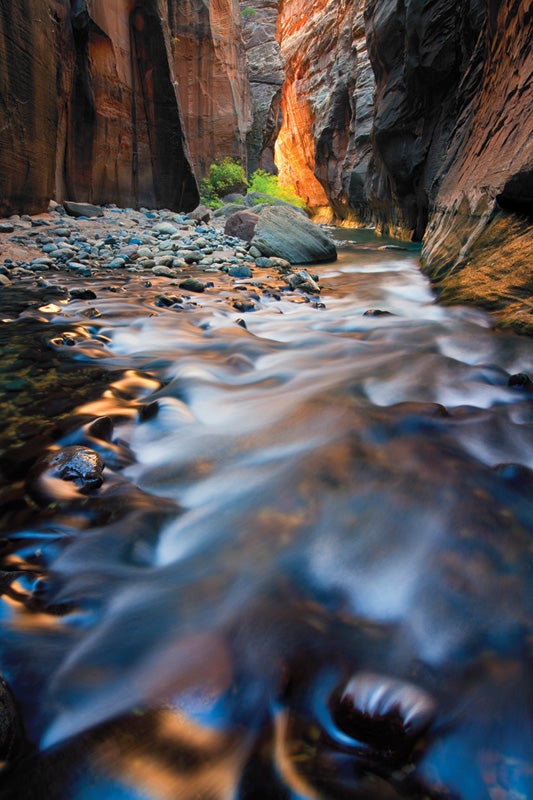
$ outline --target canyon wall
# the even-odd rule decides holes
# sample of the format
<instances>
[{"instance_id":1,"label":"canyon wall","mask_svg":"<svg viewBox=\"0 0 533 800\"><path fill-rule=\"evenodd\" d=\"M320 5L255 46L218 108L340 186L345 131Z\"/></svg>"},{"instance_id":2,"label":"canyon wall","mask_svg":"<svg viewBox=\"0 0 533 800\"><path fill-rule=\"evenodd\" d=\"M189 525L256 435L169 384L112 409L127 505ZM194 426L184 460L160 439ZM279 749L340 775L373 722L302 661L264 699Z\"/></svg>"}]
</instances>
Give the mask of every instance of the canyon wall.
<instances>
[{"instance_id":1,"label":"canyon wall","mask_svg":"<svg viewBox=\"0 0 533 800\"><path fill-rule=\"evenodd\" d=\"M423 241L423 265L445 302L473 302L493 311L516 330L533 333L533 275L531 271L533 191L533 60L531 56L531 26L533 14L532 0L408 0L400 4L393 0L366 0L365 16L369 51L376 78L370 203L375 221L383 229Z\"/></svg>"},{"instance_id":2,"label":"canyon wall","mask_svg":"<svg viewBox=\"0 0 533 800\"><path fill-rule=\"evenodd\" d=\"M245 53L241 37L241 18L238 0L158 0L162 16L167 20L172 49L171 64L175 78L182 121L191 161L197 177L202 178L207 175L210 164L227 156L240 161L245 167L247 156L246 145L248 134L252 126L252 109L249 83L247 79Z\"/></svg>"},{"instance_id":3,"label":"canyon wall","mask_svg":"<svg viewBox=\"0 0 533 800\"><path fill-rule=\"evenodd\" d=\"M246 138L251 125L251 110L240 35L239 0L70 0L22 0L0 6L0 102L3 114L0 129L0 214L43 211L51 198L82 200L97 203L113 202L123 206L156 206L187 210L198 204L197 179L203 176L212 160L227 155L246 160Z\"/></svg>"},{"instance_id":4,"label":"canyon wall","mask_svg":"<svg viewBox=\"0 0 533 800\"><path fill-rule=\"evenodd\" d=\"M424 266L445 300L468 299L495 309L513 307L513 326L529 331L531 286L532 132L533 84L530 42L533 0L155 0L20 0L0 5L0 214L43 210L50 198L189 209L198 203L197 184L214 161L230 155L252 172L258 167L279 173L281 183L292 184L318 218L344 224L376 224L382 231L423 241Z\"/></svg>"},{"instance_id":5,"label":"canyon wall","mask_svg":"<svg viewBox=\"0 0 533 800\"><path fill-rule=\"evenodd\" d=\"M276 144L276 160L282 182L291 183L318 217L324 219L369 221L369 209L367 201L368 166L371 153L371 134L373 77L367 56L362 3L352 0L280 0L278 34L285 63L286 78L282 90L282 125Z\"/></svg>"},{"instance_id":6,"label":"canyon wall","mask_svg":"<svg viewBox=\"0 0 533 800\"><path fill-rule=\"evenodd\" d=\"M55 160L57 108L55 77L58 63L55 51L49 44L55 40L55 22L47 13L47 5L41 0L24 0L15 4L0 3L0 126L0 216L15 210L41 211L53 194Z\"/></svg>"},{"instance_id":7,"label":"canyon wall","mask_svg":"<svg viewBox=\"0 0 533 800\"><path fill-rule=\"evenodd\" d=\"M278 172L274 157L274 147L281 124L281 88L285 80L284 60L276 37L279 0L240 0L240 11L243 44L246 54L247 76L250 87L252 102L252 124L247 137L247 165L248 175L259 169L274 173Z\"/></svg>"}]
</instances>

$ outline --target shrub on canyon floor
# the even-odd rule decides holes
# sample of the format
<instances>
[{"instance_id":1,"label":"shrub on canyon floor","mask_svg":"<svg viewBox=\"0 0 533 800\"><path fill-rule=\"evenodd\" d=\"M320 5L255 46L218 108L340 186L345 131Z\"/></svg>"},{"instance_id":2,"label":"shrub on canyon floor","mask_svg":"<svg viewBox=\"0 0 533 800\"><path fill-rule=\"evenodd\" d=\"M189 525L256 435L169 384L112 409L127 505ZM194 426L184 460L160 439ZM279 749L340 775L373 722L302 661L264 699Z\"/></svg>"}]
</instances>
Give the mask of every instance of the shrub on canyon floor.
<instances>
[{"instance_id":1,"label":"shrub on canyon floor","mask_svg":"<svg viewBox=\"0 0 533 800\"><path fill-rule=\"evenodd\" d=\"M210 165L208 176L201 181L200 188L201 201L205 204L214 207L221 205L220 198L227 194L245 192L248 184L244 169L240 163L228 157Z\"/></svg>"},{"instance_id":2,"label":"shrub on canyon floor","mask_svg":"<svg viewBox=\"0 0 533 800\"><path fill-rule=\"evenodd\" d=\"M290 186L280 185L278 176L259 169L251 175L251 181L249 187L249 192L257 192L283 201L300 208L305 208L305 203ZM258 200L258 202L264 202L264 200Z\"/></svg>"}]
</instances>

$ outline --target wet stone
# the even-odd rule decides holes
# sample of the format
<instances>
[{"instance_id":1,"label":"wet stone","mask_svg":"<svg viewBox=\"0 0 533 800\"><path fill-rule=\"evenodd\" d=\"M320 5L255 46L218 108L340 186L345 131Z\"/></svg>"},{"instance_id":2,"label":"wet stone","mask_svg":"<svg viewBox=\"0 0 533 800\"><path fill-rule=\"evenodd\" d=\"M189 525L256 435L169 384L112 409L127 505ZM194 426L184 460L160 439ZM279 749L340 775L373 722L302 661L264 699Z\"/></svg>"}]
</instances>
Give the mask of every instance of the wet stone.
<instances>
[{"instance_id":1,"label":"wet stone","mask_svg":"<svg viewBox=\"0 0 533 800\"><path fill-rule=\"evenodd\" d=\"M202 282L196 279L192 278L187 278L179 284L180 288L189 291L200 293L204 292L205 286Z\"/></svg>"},{"instance_id":2,"label":"wet stone","mask_svg":"<svg viewBox=\"0 0 533 800\"><path fill-rule=\"evenodd\" d=\"M72 299L96 299L97 295L93 290L85 288L72 288L69 293Z\"/></svg>"},{"instance_id":3,"label":"wet stone","mask_svg":"<svg viewBox=\"0 0 533 800\"><path fill-rule=\"evenodd\" d=\"M231 277L242 278L251 278L253 275L252 269L250 267L243 265L237 265L230 268L228 273Z\"/></svg>"},{"instance_id":4,"label":"wet stone","mask_svg":"<svg viewBox=\"0 0 533 800\"><path fill-rule=\"evenodd\" d=\"M78 493L87 494L99 488L103 482L103 472L105 464L99 453L89 448L76 445L72 445L46 455L38 461L31 471L27 479L26 486L28 492L37 503L46 505L52 502L59 502L65 500L73 500ZM70 490L66 488L64 484L69 484L76 488Z\"/></svg>"}]
</instances>

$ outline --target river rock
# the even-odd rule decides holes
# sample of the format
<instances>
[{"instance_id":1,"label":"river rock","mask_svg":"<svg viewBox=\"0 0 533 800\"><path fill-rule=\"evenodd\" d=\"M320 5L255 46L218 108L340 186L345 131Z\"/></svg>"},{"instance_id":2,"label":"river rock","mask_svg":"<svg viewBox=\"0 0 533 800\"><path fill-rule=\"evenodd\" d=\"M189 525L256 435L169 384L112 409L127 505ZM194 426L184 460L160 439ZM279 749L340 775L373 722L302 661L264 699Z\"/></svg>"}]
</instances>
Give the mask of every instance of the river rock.
<instances>
[{"instance_id":1,"label":"river rock","mask_svg":"<svg viewBox=\"0 0 533 800\"><path fill-rule=\"evenodd\" d=\"M173 235L178 233L178 229L170 222L163 221L163 222L158 223L153 226L153 232L159 234Z\"/></svg>"},{"instance_id":2,"label":"river rock","mask_svg":"<svg viewBox=\"0 0 533 800\"><path fill-rule=\"evenodd\" d=\"M281 258L293 264L301 264L336 260L337 252L334 243L320 228L300 213L288 206L282 207L274 206L264 210L258 218L252 244L265 256Z\"/></svg>"},{"instance_id":3,"label":"river rock","mask_svg":"<svg viewBox=\"0 0 533 800\"><path fill-rule=\"evenodd\" d=\"M231 277L240 278L251 278L253 275L252 269L246 265L235 265L229 269L228 273Z\"/></svg>"},{"instance_id":4,"label":"river rock","mask_svg":"<svg viewBox=\"0 0 533 800\"><path fill-rule=\"evenodd\" d=\"M316 282L306 270L300 270L297 274L291 275L288 280L291 288L315 294L320 294L320 288Z\"/></svg>"},{"instance_id":5,"label":"river rock","mask_svg":"<svg viewBox=\"0 0 533 800\"><path fill-rule=\"evenodd\" d=\"M247 241L251 241L254 235L259 216L251 211L241 210L243 211L237 211L229 216L226 222L224 230L225 235L237 237L242 240Z\"/></svg>"},{"instance_id":6,"label":"river rock","mask_svg":"<svg viewBox=\"0 0 533 800\"><path fill-rule=\"evenodd\" d=\"M178 285L184 290L193 292L200 293L204 292L205 288L204 284L200 281L196 279L192 278L187 278Z\"/></svg>"},{"instance_id":7,"label":"river rock","mask_svg":"<svg viewBox=\"0 0 533 800\"><path fill-rule=\"evenodd\" d=\"M104 213L101 207L88 203L81 203L68 201L64 201L63 205L66 211L70 216L77 217L87 217L91 218L104 216Z\"/></svg>"},{"instance_id":8,"label":"river rock","mask_svg":"<svg viewBox=\"0 0 533 800\"><path fill-rule=\"evenodd\" d=\"M29 473L26 483L26 488L31 497L40 505L77 499L80 493L87 494L100 487L103 482L104 459L94 450L83 446L71 445L46 455L37 462Z\"/></svg>"},{"instance_id":9,"label":"river rock","mask_svg":"<svg viewBox=\"0 0 533 800\"><path fill-rule=\"evenodd\" d=\"M187 215L187 219L199 222L208 222L211 217L211 210L204 205L201 204L195 209Z\"/></svg>"},{"instance_id":10,"label":"river rock","mask_svg":"<svg viewBox=\"0 0 533 800\"><path fill-rule=\"evenodd\" d=\"M14 748L21 732L21 727L19 718L11 692L8 686L0 675L0 761L6 762L13 753Z\"/></svg>"}]
</instances>

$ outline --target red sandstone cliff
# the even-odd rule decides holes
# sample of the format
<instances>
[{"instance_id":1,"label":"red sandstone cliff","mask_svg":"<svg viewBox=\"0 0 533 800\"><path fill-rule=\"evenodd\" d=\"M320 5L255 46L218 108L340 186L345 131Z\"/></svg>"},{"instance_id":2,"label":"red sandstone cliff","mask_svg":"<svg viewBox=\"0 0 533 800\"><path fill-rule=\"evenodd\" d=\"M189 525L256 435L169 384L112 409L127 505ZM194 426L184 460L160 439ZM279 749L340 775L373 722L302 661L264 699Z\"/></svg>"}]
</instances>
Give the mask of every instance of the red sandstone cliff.
<instances>
[{"instance_id":1,"label":"red sandstone cliff","mask_svg":"<svg viewBox=\"0 0 533 800\"><path fill-rule=\"evenodd\" d=\"M355 0L281 0L278 24L278 37L285 62L286 78L282 91L282 125L276 144L276 159L282 180L293 185L310 206L322 216L334 216L339 220L352 219L367 220L366 189L368 166L371 151L370 138L373 79L366 53L366 44L361 3Z\"/></svg>"},{"instance_id":2,"label":"red sandstone cliff","mask_svg":"<svg viewBox=\"0 0 533 800\"><path fill-rule=\"evenodd\" d=\"M228 155L246 160L246 137L251 125L251 108L240 30L239 0L72 0L70 6L59 0L26 0L0 6L0 99L3 114L0 129L0 213L43 210L50 198L87 200L98 203L113 202L123 206L142 205L189 209L198 203L197 181L214 159Z\"/></svg>"},{"instance_id":3,"label":"red sandstone cliff","mask_svg":"<svg viewBox=\"0 0 533 800\"><path fill-rule=\"evenodd\" d=\"M161 12L168 22L172 51L172 67L176 82L183 127L193 166L198 177L205 177L211 163L226 156L239 160L246 166L246 138L252 126L252 113L250 91L246 71L245 53L241 38L241 18L238 0L160 0Z\"/></svg>"}]
</instances>

